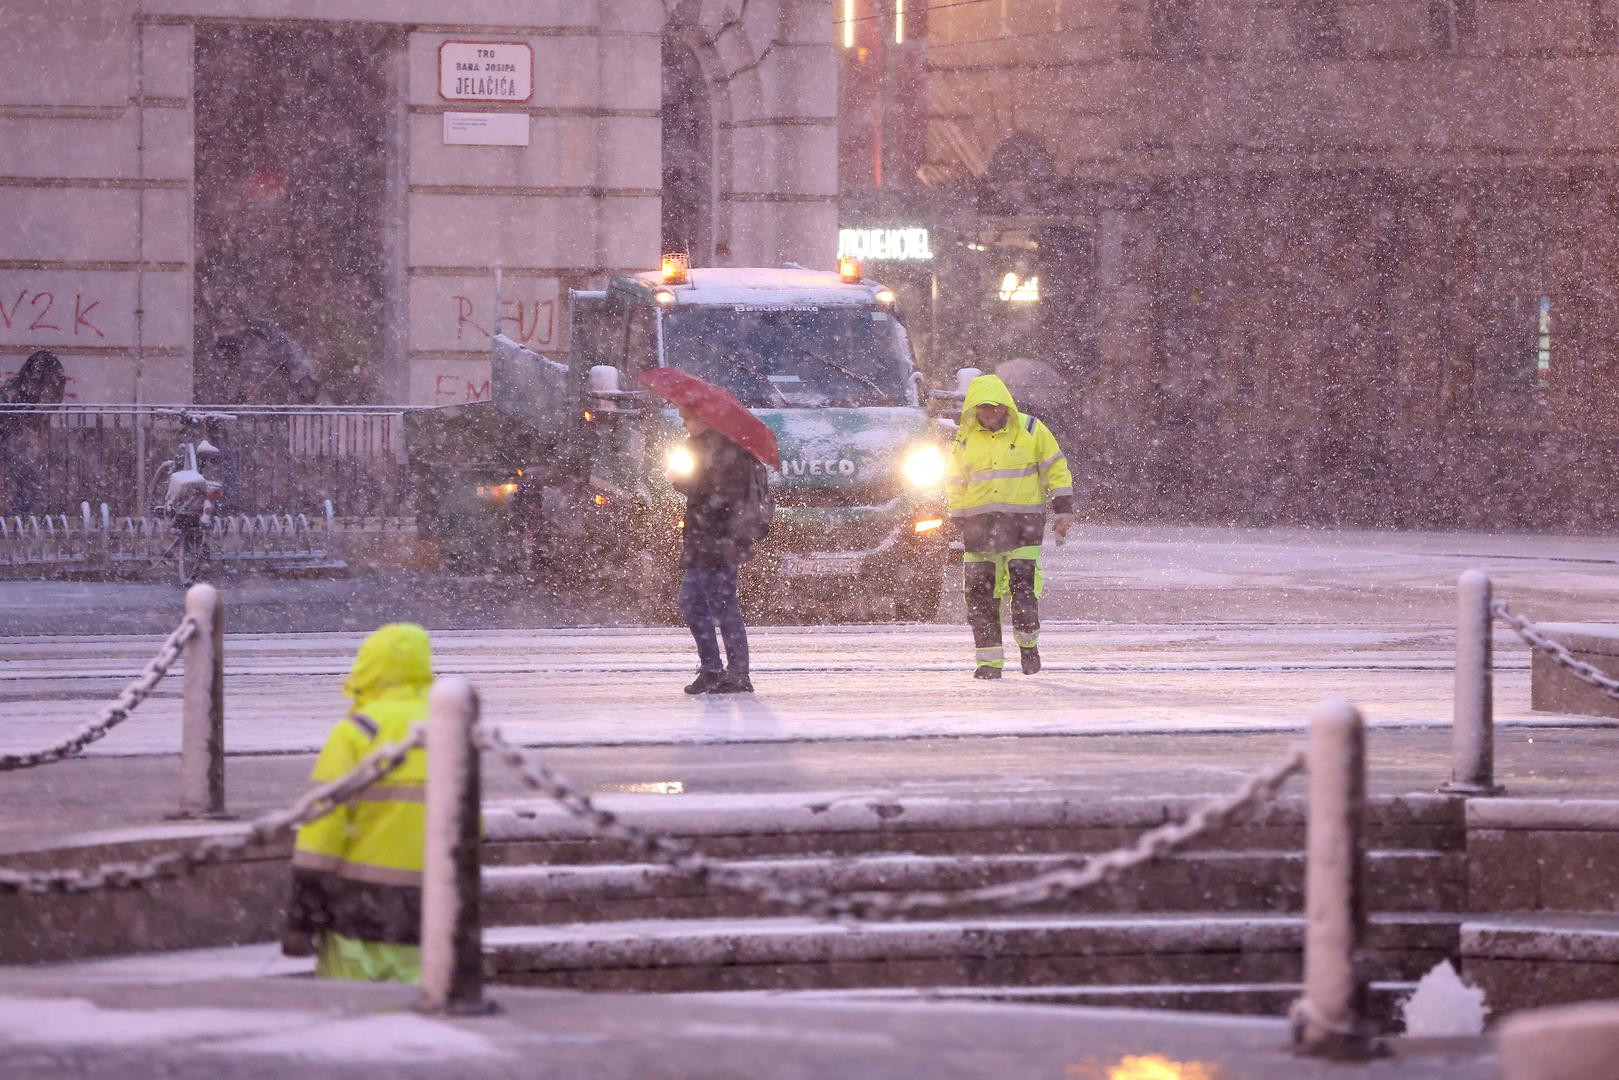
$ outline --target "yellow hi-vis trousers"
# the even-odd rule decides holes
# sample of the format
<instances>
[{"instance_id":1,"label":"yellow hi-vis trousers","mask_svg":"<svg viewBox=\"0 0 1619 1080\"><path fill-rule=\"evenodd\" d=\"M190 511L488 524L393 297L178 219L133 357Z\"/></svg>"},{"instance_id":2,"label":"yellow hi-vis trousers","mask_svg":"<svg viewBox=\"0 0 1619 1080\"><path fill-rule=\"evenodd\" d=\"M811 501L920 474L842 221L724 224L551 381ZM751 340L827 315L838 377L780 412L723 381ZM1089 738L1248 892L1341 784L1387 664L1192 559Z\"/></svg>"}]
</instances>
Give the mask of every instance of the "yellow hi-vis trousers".
<instances>
[{"instance_id":1,"label":"yellow hi-vis trousers","mask_svg":"<svg viewBox=\"0 0 1619 1080\"><path fill-rule=\"evenodd\" d=\"M1016 643L1021 649L1038 646L1039 634L1038 600L1043 594L1043 562L1041 548L1036 544L1004 552L964 552L964 590L969 621L974 637L976 663L981 666L1003 667L1005 659L1002 625L1005 615L1010 614Z\"/></svg>"}]
</instances>

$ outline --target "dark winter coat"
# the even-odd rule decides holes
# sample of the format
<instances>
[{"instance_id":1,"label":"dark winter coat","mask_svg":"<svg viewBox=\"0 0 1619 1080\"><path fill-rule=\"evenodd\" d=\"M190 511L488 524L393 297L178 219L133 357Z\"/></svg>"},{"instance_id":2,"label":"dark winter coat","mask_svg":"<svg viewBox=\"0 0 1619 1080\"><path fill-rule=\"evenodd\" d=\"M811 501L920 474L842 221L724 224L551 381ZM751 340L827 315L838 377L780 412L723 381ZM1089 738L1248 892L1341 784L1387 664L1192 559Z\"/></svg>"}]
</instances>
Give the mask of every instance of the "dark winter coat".
<instances>
[{"instance_id":1,"label":"dark winter coat","mask_svg":"<svg viewBox=\"0 0 1619 1080\"><path fill-rule=\"evenodd\" d=\"M55 354L47 350L39 350L29 356L17 372L0 385L0 403L32 405L60 403L64 400L67 380L62 364ZM49 417L43 413L12 416L0 415L0 440L21 432L42 433L48 427Z\"/></svg>"},{"instance_id":2,"label":"dark winter coat","mask_svg":"<svg viewBox=\"0 0 1619 1080\"><path fill-rule=\"evenodd\" d=\"M673 480L675 488L687 497L682 534L681 568L741 565L752 557L752 541L736 536L733 521L738 507L746 497L756 470L762 471L764 467L753 455L715 430L710 429L687 440L686 446L696 462L691 476Z\"/></svg>"}]
</instances>

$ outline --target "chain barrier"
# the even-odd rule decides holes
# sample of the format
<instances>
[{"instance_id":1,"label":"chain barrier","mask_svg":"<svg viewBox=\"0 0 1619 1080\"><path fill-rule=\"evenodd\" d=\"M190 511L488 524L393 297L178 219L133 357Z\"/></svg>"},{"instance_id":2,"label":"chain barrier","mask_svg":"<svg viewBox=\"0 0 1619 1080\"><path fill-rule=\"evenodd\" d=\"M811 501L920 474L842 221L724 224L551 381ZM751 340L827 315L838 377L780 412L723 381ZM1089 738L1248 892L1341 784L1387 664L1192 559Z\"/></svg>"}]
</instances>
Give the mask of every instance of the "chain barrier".
<instances>
[{"instance_id":1,"label":"chain barrier","mask_svg":"<svg viewBox=\"0 0 1619 1080\"><path fill-rule=\"evenodd\" d=\"M188 615L169 636L141 674L123 690L113 702L104 707L100 715L69 738L54 746L33 752L0 754L0 771L20 770L67 759L76 755L91 743L100 739L129 716L153 691L179 657L185 645L198 630L198 623Z\"/></svg>"},{"instance_id":2,"label":"chain barrier","mask_svg":"<svg viewBox=\"0 0 1619 1080\"><path fill-rule=\"evenodd\" d=\"M825 889L782 886L768 876L711 861L690 844L626 824L520 748L506 741L495 727L480 723L475 733L481 747L503 761L528 786L555 800L566 812L590 825L600 835L627 843L647 857L682 874L744 892L790 910L822 918L893 919L925 911L940 912L964 907L988 905L1004 911L1065 898L1098 884L1112 882L1125 873L1174 852L1228 824L1235 816L1272 798L1287 780L1305 768L1305 750L1296 748L1282 762L1249 778L1237 791L1199 806L1184 821L1163 825L1144 834L1131 846L1084 858L1084 862L1013 882L971 889L904 893L864 892L836 895Z\"/></svg>"},{"instance_id":3,"label":"chain barrier","mask_svg":"<svg viewBox=\"0 0 1619 1080\"><path fill-rule=\"evenodd\" d=\"M340 805L351 801L401 765L410 752L424 745L423 730L418 725L405 740L377 748L343 776L309 790L289 808L256 819L243 834L208 838L190 850L165 852L141 862L108 864L92 870L22 872L0 869L0 893L81 893L104 889L134 889L152 881L179 877L248 849L268 843L282 833L325 816Z\"/></svg>"},{"instance_id":4,"label":"chain barrier","mask_svg":"<svg viewBox=\"0 0 1619 1080\"><path fill-rule=\"evenodd\" d=\"M1504 601L1494 600L1491 604L1492 613L1504 622L1534 649L1538 649L1560 666L1570 671L1576 678L1615 699L1619 699L1619 681L1608 676L1590 663L1580 660L1564 645L1549 637L1530 620L1511 611Z\"/></svg>"}]
</instances>

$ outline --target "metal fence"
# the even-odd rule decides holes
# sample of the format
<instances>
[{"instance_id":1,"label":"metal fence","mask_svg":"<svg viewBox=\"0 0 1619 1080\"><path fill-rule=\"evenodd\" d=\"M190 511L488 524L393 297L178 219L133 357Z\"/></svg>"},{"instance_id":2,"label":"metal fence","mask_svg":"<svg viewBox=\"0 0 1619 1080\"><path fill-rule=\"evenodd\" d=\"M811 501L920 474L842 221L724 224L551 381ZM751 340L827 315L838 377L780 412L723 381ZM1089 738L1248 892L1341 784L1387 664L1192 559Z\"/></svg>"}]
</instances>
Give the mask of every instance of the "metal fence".
<instances>
[{"instance_id":1,"label":"metal fence","mask_svg":"<svg viewBox=\"0 0 1619 1080\"><path fill-rule=\"evenodd\" d=\"M7 429L44 473L44 494L33 511L40 514L70 512L84 502L107 505L114 516L146 514L163 494L152 489L161 463L175 455L185 436L184 412L204 412L232 417L209 424L208 436L221 452L219 470L227 492L221 509L227 514L314 514L330 499L338 517L410 517L412 494L404 440L403 407L349 406L266 407L262 406L0 405L0 430ZM0 472L0 509L11 502L15 479Z\"/></svg>"}]
</instances>

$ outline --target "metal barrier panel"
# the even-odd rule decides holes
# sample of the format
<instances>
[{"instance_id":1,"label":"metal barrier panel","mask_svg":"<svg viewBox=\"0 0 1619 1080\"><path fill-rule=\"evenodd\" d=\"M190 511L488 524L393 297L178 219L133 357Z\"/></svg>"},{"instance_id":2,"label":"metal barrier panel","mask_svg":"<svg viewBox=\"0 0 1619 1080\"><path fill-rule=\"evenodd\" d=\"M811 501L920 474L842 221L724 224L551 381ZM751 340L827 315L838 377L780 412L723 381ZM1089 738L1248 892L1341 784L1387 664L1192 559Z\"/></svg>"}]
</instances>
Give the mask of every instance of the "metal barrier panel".
<instances>
[{"instance_id":1,"label":"metal barrier panel","mask_svg":"<svg viewBox=\"0 0 1619 1080\"><path fill-rule=\"evenodd\" d=\"M182 411L230 414L235 419L209 425L209 438L222 453L219 468L226 491L223 514L314 513L329 499L340 517L408 516L412 494L404 440L403 407L338 406L278 407L238 406L0 405L0 426L10 427L44 475L44 488L34 512L106 503L114 516L143 516L162 498L153 488L160 464L174 455L185 434ZM0 475L0 508L11 504L13 479Z\"/></svg>"}]
</instances>

